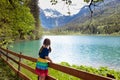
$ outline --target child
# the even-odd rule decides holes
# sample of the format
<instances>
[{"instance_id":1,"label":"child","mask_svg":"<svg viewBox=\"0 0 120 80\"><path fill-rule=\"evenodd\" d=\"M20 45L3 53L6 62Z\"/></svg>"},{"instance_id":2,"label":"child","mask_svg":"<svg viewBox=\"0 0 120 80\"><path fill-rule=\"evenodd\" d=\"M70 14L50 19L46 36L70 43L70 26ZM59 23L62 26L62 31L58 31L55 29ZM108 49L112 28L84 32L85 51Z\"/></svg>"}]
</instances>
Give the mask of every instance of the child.
<instances>
[{"instance_id":1,"label":"child","mask_svg":"<svg viewBox=\"0 0 120 80\"><path fill-rule=\"evenodd\" d=\"M51 51L50 43L51 45L50 40L51 39L46 38L43 42L43 44L41 48L40 47L38 62L37 60L36 67L35 72L36 70L36 72L39 76L39 80L45 80L45 78L48 74L48 62L52 62L52 61L48 56Z\"/></svg>"}]
</instances>

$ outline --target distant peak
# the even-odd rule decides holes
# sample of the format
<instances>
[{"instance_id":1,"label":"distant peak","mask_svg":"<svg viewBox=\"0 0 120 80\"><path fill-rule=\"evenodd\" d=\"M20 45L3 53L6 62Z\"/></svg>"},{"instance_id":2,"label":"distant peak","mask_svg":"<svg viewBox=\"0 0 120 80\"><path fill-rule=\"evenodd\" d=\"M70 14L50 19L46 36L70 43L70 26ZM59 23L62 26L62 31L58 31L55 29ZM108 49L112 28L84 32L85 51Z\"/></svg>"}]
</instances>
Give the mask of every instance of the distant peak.
<instances>
[{"instance_id":1,"label":"distant peak","mask_svg":"<svg viewBox=\"0 0 120 80\"><path fill-rule=\"evenodd\" d=\"M64 16L61 14L61 13L56 10L50 9L44 9L43 12L44 13L46 17L55 17L53 18L58 17Z\"/></svg>"}]
</instances>

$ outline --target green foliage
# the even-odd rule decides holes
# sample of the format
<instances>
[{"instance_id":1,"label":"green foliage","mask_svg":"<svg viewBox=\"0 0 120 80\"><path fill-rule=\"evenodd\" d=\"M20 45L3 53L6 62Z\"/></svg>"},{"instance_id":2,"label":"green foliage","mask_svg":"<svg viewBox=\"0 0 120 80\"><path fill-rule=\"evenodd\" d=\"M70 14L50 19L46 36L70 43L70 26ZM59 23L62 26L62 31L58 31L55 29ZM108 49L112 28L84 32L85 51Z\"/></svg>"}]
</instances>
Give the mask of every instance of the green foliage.
<instances>
[{"instance_id":1,"label":"green foliage","mask_svg":"<svg viewBox=\"0 0 120 80\"><path fill-rule=\"evenodd\" d=\"M1 0L0 3L0 45L2 45L7 44L13 40L20 39L31 39L31 36L29 36L33 34L33 30L35 30L35 21L33 16L30 11L30 9L27 5L28 1L24 0Z\"/></svg>"},{"instance_id":2,"label":"green foliage","mask_svg":"<svg viewBox=\"0 0 120 80\"><path fill-rule=\"evenodd\" d=\"M35 28L33 32L35 36L34 35L35 39L39 39L42 34L43 30L40 24L39 13L39 11L38 0L30 0L30 3L29 1L28 5L30 9L30 11L34 17L35 21Z\"/></svg>"},{"instance_id":3,"label":"green foliage","mask_svg":"<svg viewBox=\"0 0 120 80\"><path fill-rule=\"evenodd\" d=\"M72 0L61 0L63 1L67 4L65 5L71 5L72 4ZM51 0L49 1L53 4L51 5L55 5L59 2L56 0ZM104 0L94 0L92 1L95 2L99 2ZM93 0L91 0L85 0L83 1L89 3L91 1Z\"/></svg>"},{"instance_id":4,"label":"green foliage","mask_svg":"<svg viewBox=\"0 0 120 80\"><path fill-rule=\"evenodd\" d=\"M32 32L32 31L34 28L34 19L30 12L29 8L25 7L21 6L23 7L20 7L16 9L14 9L13 13L14 11L13 15L15 15L14 18L15 19L17 20L13 20L13 24L12 27L13 33L17 33L15 35L19 35L21 39L24 39L24 35L25 36L31 32ZM15 36L17 37L19 36Z\"/></svg>"},{"instance_id":5,"label":"green foliage","mask_svg":"<svg viewBox=\"0 0 120 80\"><path fill-rule=\"evenodd\" d=\"M78 78L64 73L53 69L51 68L49 68L49 74L54 77L58 80L82 80Z\"/></svg>"},{"instance_id":6,"label":"green foliage","mask_svg":"<svg viewBox=\"0 0 120 80\"><path fill-rule=\"evenodd\" d=\"M91 0L84 0L84 2L88 2L87 3Z\"/></svg>"},{"instance_id":7,"label":"green foliage","mask_svg":"<svg viewBox=\"0 0 120 80\"><path fill-rule=\"evenodd\" d=\"M70 64L65 62L61 62L60 64L64 66L66 66L70 67Z\"/></svg>"},{"instance_id":8,"label":"green foliage","mask_svg":"<svg viewBox=\"0 0 120 80\"><path fill-rule=\"evenodd\" d=\"M19 78L18 78L16 74L12 71L8 65L4 63L2 59L0 59L0 80L23 80Z\"/></svg>"},{"instance_id":9,"label":"green foliage","mask_svg":"<svg viewBox=\"0 0 120 80\"><path fill-rule=\"evenodd\" d=\"M104 67L94 68L90 66L86 66L80 65L81 66L75 65L70 65L66 62L61 62L61 66L63 64L65 66L73 68L80 70L81 70L95 74L104 76L108 76L106 75L109 74L115 77L116 80L120 80L120 71L116 71L112 69L107 68L109 67ZM54 74L53 72L54 75L52 76L57 75L57 72L59 74L59 70L58 72L56 70ZM62 79L60 76L59 78L62 80ZM68 78L65 80L70 80ZM52 71L54 71L53 69ZM50 69L50 71L51 71L51 70Z\"/></svg>"},{"instance_id":10,"label":"green foliage","mask_svg":"<svg viewBox=\"0 0 120 80\"><path fill-rule=\"evenodd\" d=\"M59 2L56 0L50 0L50 1L52 5L55 5Z\"/></svg>"}]
</instances>

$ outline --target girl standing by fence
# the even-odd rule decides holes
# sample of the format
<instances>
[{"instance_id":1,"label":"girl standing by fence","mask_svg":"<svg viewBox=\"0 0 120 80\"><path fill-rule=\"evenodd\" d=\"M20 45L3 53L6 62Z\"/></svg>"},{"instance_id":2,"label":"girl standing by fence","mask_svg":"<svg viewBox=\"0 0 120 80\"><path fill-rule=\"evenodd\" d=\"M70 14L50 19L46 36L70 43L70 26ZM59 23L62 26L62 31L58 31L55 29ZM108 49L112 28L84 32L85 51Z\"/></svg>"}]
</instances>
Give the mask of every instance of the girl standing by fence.
<instances>
[{"instance_id":1,"label":"girl standing by fence","mask_svg":"<svg viewBox=\"0 0 120 80\"><path fill-rule=\"evenodd\" d=\"M48 56L51 51L50 43L51 45L50 39L46 38L43 42L43 44L41 48L40 47L38 62L37 60L36 67L35 72L36 70L36 72L39 76L39 80L45 80L45 79L48 74L48 62L52 62L52 60L48 57L50 56Z\"/></svg>"}]
</instances>

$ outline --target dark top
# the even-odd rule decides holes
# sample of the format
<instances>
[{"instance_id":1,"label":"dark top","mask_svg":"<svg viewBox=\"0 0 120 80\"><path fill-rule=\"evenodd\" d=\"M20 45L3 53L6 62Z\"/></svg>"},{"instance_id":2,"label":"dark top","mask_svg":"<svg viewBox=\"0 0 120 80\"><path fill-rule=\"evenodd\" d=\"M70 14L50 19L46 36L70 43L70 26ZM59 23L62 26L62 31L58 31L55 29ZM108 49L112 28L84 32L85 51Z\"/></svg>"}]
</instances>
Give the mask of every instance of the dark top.
<instances>
[{"instance_id":1,"label":"dark top","mask_svg":"<svg viewBox=\"0 0 120 80\"><path fill-rule=\"evenodd\" d=\"M49 49L45 48L44 47L40 53L39 52L39 57L44 59L46 58L44 57L49 55Z\"/></svg>"}]
</instances>

